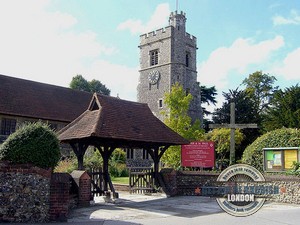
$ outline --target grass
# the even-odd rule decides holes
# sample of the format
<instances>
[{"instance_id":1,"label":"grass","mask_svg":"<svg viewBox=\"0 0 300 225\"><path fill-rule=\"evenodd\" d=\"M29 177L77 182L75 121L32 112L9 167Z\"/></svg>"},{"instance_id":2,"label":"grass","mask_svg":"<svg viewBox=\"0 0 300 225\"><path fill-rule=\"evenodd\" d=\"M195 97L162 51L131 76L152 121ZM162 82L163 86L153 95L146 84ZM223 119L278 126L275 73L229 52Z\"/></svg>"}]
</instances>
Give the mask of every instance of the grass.
<instances>
[{"instance_id":1,"label":"grass","mask_svg":"<svg viewBox=\"0 0 300 225\"><path fill-rule=\"evenodd\" d=\"M129 183L129 177L112 177L111 179L114 184L121 184L128 185Z\"/></svg>"}]
</instances>

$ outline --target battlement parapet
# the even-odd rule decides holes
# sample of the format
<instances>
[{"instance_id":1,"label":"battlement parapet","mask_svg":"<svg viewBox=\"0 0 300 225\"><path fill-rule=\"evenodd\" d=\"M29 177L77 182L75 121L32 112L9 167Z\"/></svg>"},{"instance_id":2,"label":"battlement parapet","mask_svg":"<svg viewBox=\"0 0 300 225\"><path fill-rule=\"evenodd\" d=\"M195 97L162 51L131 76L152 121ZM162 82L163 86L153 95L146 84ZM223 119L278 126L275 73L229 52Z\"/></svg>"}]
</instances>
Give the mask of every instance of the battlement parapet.
<instances>
[{"instance_id":1,"label":"battlement parapet","mask_svg":"<svg viewBox=\"0 0 300 225\"><path fill-rule=\"evenodd\" d=\"M148 33L140 35L140 41L141 45L146 44L144 43L152 42L156 41L160 39L167 38L171 36L173 27L171 26L167 26L167 27L159 29L155 31L152 31Z\"/></svg>"},{"instance_id":2,"label":"battlement parapet","mask_svg":"<svg viewBox=\"0 0 300 225\"><path fill-rule=\"evenodd\" d=\"M188 33L185 34L186 40L188 43L188 44L195 45L196 45L197 41L197 38L194 36Z\"/></svg>"},{"instance_id":3,"label":"battlement parapet","mask_svg":"<svg viewBox=\"0 0 300 225\"><path fill-rule=\"evenodd\" d=\"M185 15L187 14L182 11L181 10L179 14L177 11L177 9L175 12L171 12L170 18L171 17L172 17L176 15L178 15L187 16Z\"/></svg>"},{"instance_id":4,"label":"battlement parapet","mask_svg":"<svg viewBox=\"0 0 300 225\"><path fill-rule=\"evenodd\" d=\"M141 45L151 42L154 42L159 40L160 39L168 38L171 36L173 28L175 27L170 26L166 26L168 27L163 28L153 31L140 35L140 41ZM197 40L198 39L194 36L188 33L185 33L186 41L190 44L196 44Z\"/></svg>"}]
</instances>

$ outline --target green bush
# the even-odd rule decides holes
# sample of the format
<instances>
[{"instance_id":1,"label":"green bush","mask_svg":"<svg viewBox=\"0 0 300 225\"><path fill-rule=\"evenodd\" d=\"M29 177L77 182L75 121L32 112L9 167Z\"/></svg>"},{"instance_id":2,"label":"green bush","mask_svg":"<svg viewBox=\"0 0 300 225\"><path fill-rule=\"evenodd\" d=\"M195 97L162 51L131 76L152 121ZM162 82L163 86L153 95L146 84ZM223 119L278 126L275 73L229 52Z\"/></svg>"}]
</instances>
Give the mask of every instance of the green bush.
<instances>
[{"instance_id":1,"label":"green bush","mask_svg":"<svg viewBox=\"0 0 300 225\"><path fill-rule=\"evenodd\" d=\"M127 177L128 175L128 169L126 165L126 153L121 149L116 149L112 154L109 161L109 172L112 177ZM101 155L98 149L90 147L91 148L88 148L84 156L84 166L86 170L90 171L94 169L98 169L103 167L103 160ZM65 172L70 173L74 170L77 169L78 165L77 159L74 153L72 152L70 158L60 161L58 165L55 169L56 172Z\"/></svg>"},{"instance_id":2,"label":"green bush","mask_svg":"<svg viewBox=\"0 0 300 225\"><path fill-rule=\"evenodd\" d=\"M286 171L287 176L288 175L292 175L299 176L300 174L300 162L298 162L294 161L292 166L292 170L290 170Z\"/></svg>"},{"instance_id":3,"label":"green bush","mask_svg":"<svg viewBox=\"0 0 300 225\"><path fill-rule=\"evenodd\" d=\"M110 166L109 168L109 172L112 177L128 177L129 175L128 169L126 165L127 164L116 164L118 165Z\"/></svg>"},{"instance_id":4,"label":"green bush","mask_svg":"<svg viewBox=\"0 0 300 225\"><path fill-rule=\"evenodd\" d=\"M102 168L103 164L103 160L101 155L98 149L90 148L88 148L85 154L84 159L84 167L89 170L95 169ZM77 159L76 160L77 162Z\"/></svg>"},{"instance_id":5,"label":"green bush","mask_svg":"<svg viewBox=\"0 0 300 225\"><path fill-rule=\"evenodd\" d=\"M127 177L128 175L128 169L126 165L126 153L121 149L115 149L111 156L109 163L109 172L112 177Z\"/></svg>"},{"instance_id":6,"label":"green bush","mask_svg":"<svg viewBox=\"0 0 300 225\"><path fill-rule=\"evenodd\" d=\"M300 130L298 129L286 128L281 128L283 129L278 129L267 133L263 135L258 138L250 145L246 148L243 154L242 161L242 162L253 166L261 171L263 170L263 154L262 150L263 148L286 147L299 147L300 145Z\"/></svg>"},{"instance_id":7,"label":"green bush","mask_svg":"<svg viewBox=\"0 0 300 225\"><path fill-rule=\"evenodd\" d=\"M59 142L54 131L52 131L48 125L41 122L37 122L35 123L26 123L19 127L17 131L9 136L5 142L1 145L0 150L0 160L6 160L10 161L14 163L30 163L41 168L54 168L57 164L60 158L60 151Z\"/></svg>"}]
</instances>

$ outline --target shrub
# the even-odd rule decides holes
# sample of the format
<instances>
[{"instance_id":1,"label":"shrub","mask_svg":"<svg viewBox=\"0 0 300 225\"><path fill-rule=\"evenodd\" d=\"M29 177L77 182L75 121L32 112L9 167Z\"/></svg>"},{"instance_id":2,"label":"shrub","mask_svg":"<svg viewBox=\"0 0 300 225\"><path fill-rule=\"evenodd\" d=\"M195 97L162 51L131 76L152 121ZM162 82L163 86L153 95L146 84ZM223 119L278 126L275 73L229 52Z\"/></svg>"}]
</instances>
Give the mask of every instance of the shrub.
<instances>
[{"instance_id":1,"label":"shrub","mask_svg":"<svg viewBox=\"0 0 300 225\"><path fill-rule=\"evenodd\" d=\"M59 142L54 131L52 131L48 125L41 122L37 122L35 123L26 123L19 127L17 131L9 136L5 142L1 145L0 150L0 160L6 160L10 161L14 163L30 163L36 166L47 169L48 168L54 168L57 164L60 157L60 153Z\"/></svg>"},{"instance_id":2,"label":"shrub","mask_svg":"<svg viewBox=\"0 0 300 225\"><path fill-rule=\"evenodd\" d=\"M84 159L84 167L89 170L102 168L103 164L103 160L101 155L98 149L94 148L88 148L85 154ZM77 157L76 160L77 162Z\"/></svg>"},{"instance_id":3,"label":"shrub","mask_svg":"<svg viewBox=\"0 0 300 225\"><path fill-rule=\"evenodd\" d=\"M115 149L114 152L113 152L109 162L109 172L112 177L124 177L128 176L128 169L126 165L126 153L121 149Z\"/></svg>"},{"instance_id":4,"label":"shrub","mask_svg":"<svg viewBox=\"0 0 300 225\"><path fill-rule=\"evenodd\" d=\"M57 163L59 164L55 167L54 172L57 173L71 173L75 170L76 170L78 166L77 163L77 159L75 158L69 158L62 160Z\"/></svg>"},{"instance_id":5,"label":"shrub","mask_svg":"<svg viewBox=\"0 0 300 225\"><path fill-rule=\"evenodd\" d=\"M262 149L264 148L283 147L299 147L300 145L300 130L298 129L286 128L281 128L283 129L278 129L267 133L263 135L258 138L250 145L246 148L243 154L242 161L242 162L253 166L261 171L263 170L263 154Z\"/></svg>"},{"instance_id":6,"label":"shrub","mask_svg":"<svg viewBox=\"0 0 300 225\"><path fill-rule=\"evenodd\" d=\"M115 164L117 165L111 166L109 168L109 172L112 177L128 177L129 175L128 169L126 165L127 164Z\"/></svg>"},{"instance_id":7,"label":"shrub","mask_svg":"<svg viewBox=\"0 0 300 225\"><path fill-rule=\"evenodd\" d=\"M286 171L287 176L288 175L292 175L299 176L300 174L300 162L298 162L294 161L292 166L292 170Z\"/></svg>"}]
</instances>

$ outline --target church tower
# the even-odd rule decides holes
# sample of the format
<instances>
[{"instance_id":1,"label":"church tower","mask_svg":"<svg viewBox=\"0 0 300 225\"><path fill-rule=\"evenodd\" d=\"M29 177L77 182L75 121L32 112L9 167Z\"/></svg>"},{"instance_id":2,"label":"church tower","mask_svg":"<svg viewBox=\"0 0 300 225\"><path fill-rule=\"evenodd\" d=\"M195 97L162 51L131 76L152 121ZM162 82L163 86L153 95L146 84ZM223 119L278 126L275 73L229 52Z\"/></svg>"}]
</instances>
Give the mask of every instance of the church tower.
<instances>
[{"instance_id":1,"label":"church tower","mask_svg":"<svg viewBox=\"0 0 300 225\"><path fill-rule=\"evenodd\" d=\"M200 88L199 82L197 82L196 55L197 46L196 41L196 37L186 33L186 20L185 13L176 11L171 13L169 20L169 26L140 36L140 71L139 83L137 88L138 94L138 102L148 103L148 104L154 115L163 121L164 119L160 112L167 109L164 103L164 96L166 92L170 92L172 86L177 82L181 84L186 92L187 93L191 93L193 97L190 107L189 114L193 120L198 119L202 120L202 114Z\"/></svg>"}]
</instances>

